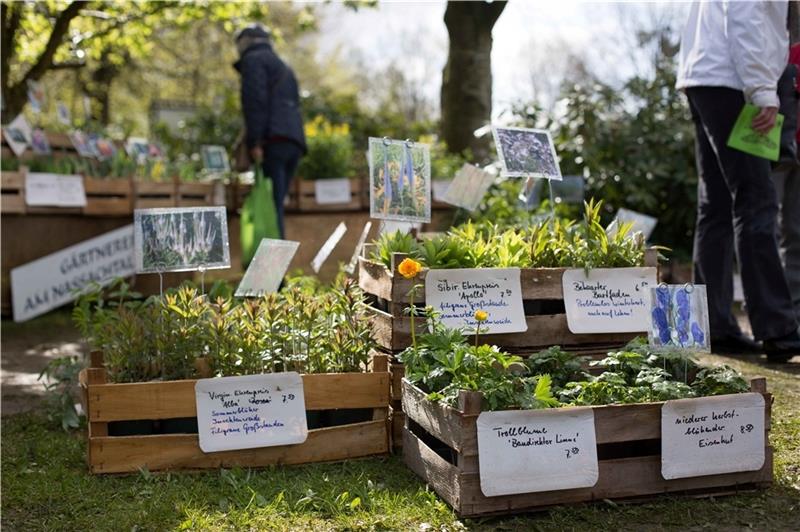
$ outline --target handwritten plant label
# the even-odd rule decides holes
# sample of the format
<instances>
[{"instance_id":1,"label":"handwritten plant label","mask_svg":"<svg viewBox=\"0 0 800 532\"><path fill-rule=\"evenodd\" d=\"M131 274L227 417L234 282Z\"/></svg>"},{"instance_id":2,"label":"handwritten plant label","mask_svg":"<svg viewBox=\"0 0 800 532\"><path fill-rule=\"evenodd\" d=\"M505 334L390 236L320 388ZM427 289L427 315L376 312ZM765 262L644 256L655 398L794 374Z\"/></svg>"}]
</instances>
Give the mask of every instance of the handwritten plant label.
<instances>
[{"instance_id":1,"label":"handwritten plant label","mask_svg":"<svg viewBox=\"0 0 800 532\"><path fill-rule=\"evenodd\" d=\"M520 270L516 268L500 269L485 268L480 269L456 269L428 270L425 282L425 294L426 302L441 314L441 323L450 328L463 328L474 332L478 323L473 316L477 310L486 311L488 319L480 324L481 331L494 334L523 332L527 329L522 300L520 277Z\"/></svg>"},{"instance_id":2,"label":"handwritten plant label","mask_svg":"<svg viewBox=\"0 0 800 532\"><path fill-rule=\"evenodd\" d=\"M318 273L324 263L338 244L345 233L347 229L344 221L339 224L320 249L312 261L311 266L314 272Z\"/></svg>"},{"instance_id":3,"label":"handwritten plant label","mask_svg":"<svg viewBox=\"0 0 800 532\"><path fill-rule=\"evenodd\" d=\"M299 242L263 238L260 243L235 293L235 297L259 297L267 293L277 292L288 268L300 244Z\"/></svg>"},{"instance_id":4,"label":"handwritten plant label","mask_svg":"<svg viewBox=\"0 0 800 532\"><path fill-rule=\"evenodd\" d=\"M763 467L765 459L765 398L759 393L744 393L733 395L666 401L662 408L661 428L662 432L662 476L666 479L671 479L759 470Z\"/></svg>"},{"instance_id":5,"label":"handwritten plant label","mask_svg":"<svg viewBox=\"0 0 800 532\"><path fill-rule=\"evenodd\" d=\"M321 205L330 204L346 204L351 202L351 184L349 179L345 178L338 178L336 179L319 179L314 181L315 189L315 197L316 203Z\"/></svg>"},{"instance_id":6,"label":"handwritten plant label","mask_svg":"<svg viewBox=\"0 0 800 532\"><path fill-rule=\"evenodd\" d=\"M641 268L602 268L590 270L587 275L584 269L570 269L565 271L562 278L563 294L569 330L573 333L604 333L647 332L650 327L650 288L657 285L656 268L643 267Z\"/></svg>"},{"instance_id":7,"label":"handwritten plant label","mask_svg":"<svg viewBox=\"0 0 800 532\"><path fill-rule=\"evenodd\" d=\"M493 175L475 166L468 164L464 164L461 169L457 172L443 199L447 203L472 211L476 209L494 180Z\"/></svg>"},{"instance_id":8,"label":"handwritten plant label","mask_svg":"<svg viewBox=\"0 0 800 532\"><path fill-rule=\"evenodd\" d=\"M86 206L86 197L83 182L83 177L79 175L63 175L47 173L27 173L25 180L25 201L28 206L82 207Z\"/></svg>"},{"instance_id":9,"label":"handwritten plant label","mask_svg":"<svg viewBox=\"0 0 800 532\"><path fill-rule=\"evenodd\" d=\"M481 491L486 497L589 487L597 483L599 475L594 417L592 408L563 408L561 409L484 412L479 415L477 422L480 482Z\"/></svg>"},{"instance_id":10,"label":"handwritten plant label","mask_svg":"<svg viewBox=\"0 0 800 532\"><path fill-rule=\"evenodd\" d=\"M305 409L303 384L301 376L295 372L203 379L196 381L195 392L198 420L199 446L205 453L229 450L298 444L306 440L308 433Z\"/></svg>"}]
</instances>

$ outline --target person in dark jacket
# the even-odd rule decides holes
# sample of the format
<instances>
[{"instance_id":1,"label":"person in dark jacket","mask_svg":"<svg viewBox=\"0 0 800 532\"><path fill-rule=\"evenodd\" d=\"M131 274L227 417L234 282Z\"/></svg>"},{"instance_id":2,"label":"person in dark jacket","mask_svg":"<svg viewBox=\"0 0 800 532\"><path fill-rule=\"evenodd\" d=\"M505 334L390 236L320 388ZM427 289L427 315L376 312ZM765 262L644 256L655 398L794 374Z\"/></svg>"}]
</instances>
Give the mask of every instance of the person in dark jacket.
<instances>
[{"instance_id":1,"label":"person in dark jacket","mask_svg":"<svg viewBox=\"0 0 800 532\"><path fill-rule=\"evenodd\" d=\"M281 237L284 238L284 203L289 185L300 159L307 151L300 106L298 82L292 69L277 56L272 47L270 30L259 24L251 24L236 34L236 44L240 59L234 65L241 75L241 102L245 125L245 142L254 162L263 166L264 175L272 179L274 197Z\"/></svg>"}]
</instances>

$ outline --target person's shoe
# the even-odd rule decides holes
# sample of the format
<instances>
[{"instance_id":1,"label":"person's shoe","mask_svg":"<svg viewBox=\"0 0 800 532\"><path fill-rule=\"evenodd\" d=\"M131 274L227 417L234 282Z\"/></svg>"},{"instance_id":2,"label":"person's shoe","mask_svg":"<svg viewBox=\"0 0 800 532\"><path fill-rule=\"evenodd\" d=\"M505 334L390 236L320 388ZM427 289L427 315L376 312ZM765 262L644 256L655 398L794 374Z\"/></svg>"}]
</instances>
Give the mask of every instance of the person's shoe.
<instances>
[{"instance_id":1,"label":"person's shoe","mask_svg":"<svg viewBox=\"0 0 800 532\"><path fill-rule=\"evenodd\" d=\"M800 355L800 333L796 331L779 338L764 340L764 350L767 355L768 360L771 362L785 363L794 356Z\"/></svg>"},{"instance_id":2,"label":"person's shoe","mask_svg":"<svg viewBox=\"0 0 800 532\"><path fill-rule=\"evenodd\" d=\"M737 335L729 335L715 338L711 337L711 352L719 354L758 354L762 353L762 347L760 343L743 334Z\"/></svg>"}]
</instances>

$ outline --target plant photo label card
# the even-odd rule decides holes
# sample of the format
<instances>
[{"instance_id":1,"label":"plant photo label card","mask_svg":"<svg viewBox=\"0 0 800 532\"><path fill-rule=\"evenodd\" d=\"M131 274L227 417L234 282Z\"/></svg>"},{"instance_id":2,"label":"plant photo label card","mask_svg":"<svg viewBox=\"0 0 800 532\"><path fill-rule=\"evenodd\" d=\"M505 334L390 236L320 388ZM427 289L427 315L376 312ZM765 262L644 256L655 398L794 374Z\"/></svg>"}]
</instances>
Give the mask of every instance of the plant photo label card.
<instances>
[{"instance_id":1,"label":"plant photo label card","mask_svg":"<svg viewBox=\"0 0 800 532\"><path fill-rule=\"evenodd\" d=\"M46 134L44 130L40 128L34 128L31 135L31 148L34 153L38 155L47 155L51 154L51 148Z\"/></svg>"},{"instance_id":2,"label":"plant photo label card","mask_svg":"<svg viewBox=\"0 0 800 532\"><path fill-rule=\"evenodd\" d=\"M457 172L453 180L442 198L444 202L463 208L469 211L474 211L478 206L491 185L495 180L493 175L473 165L468 164L464 164L461 169Z\"/></svg>"},{"instance_id":3,"label":"plant photo label card","mask_svg":"<svg viewBox=\"0 0 800 532\"><path fill-rule=\"evenodd\" d=\"M591 487L597 483L599 477L594 412L590 407L482 412L478 417L477 422L480 486L482 493L487 497L516 494Z\"/></svg>"},{"instance_id":4,"label":"plant photo label card","mask_svg":"<svg viewBox=\"0 0 800 532\"><path fill-rule=\"evenodd\" d=\"M562 278L562 288L568 327L571 332L577 334L593 334L646 332L649 328L649 306L650 289L657 284L657 270L653 267L634 267L632 268L598 268L587 271L583 269L569 269L564 272Z\"/></svg>"},{"instance_id":5,"label":"plant photo label card","mask_svg":"<svg viewBox=\"0 0 800 532\"><path fill-rule=\"evenodd\" d=\"M296 371L268 374L202 379L196 381L195 388L199 443L201 450L206 453L230 450L299 444L304 442L308 437L303 380Z\"/></svg>"},{"instance_id":6,"label":"plant photo label card","mask_svg":"<svg viewBox=\"0 0 800 532\"><path fill-rule=\"evenodd\" d=\"M320 249L313 259L311 263L312 270L316 273L318 273L324 263L328 258L343 237L347 230L346 224L344 222L340 222L339 224Z\"/></svg>"},{"instance_id":7,"label":"plant photo label card","mask_svg":"<svg viewBox=\"0 0 800 532\"><path fill-rule=\"evenodd\" d=\"M2 127L3 136L11 149L17 157L21 156L25 151L31 142L32 129L23 114L19 114L9 125Z\"/></svg>"},{"instance_id":8,"label":"plant photo label card","mask_svg":"<svg viewBox=\"0 0 800 532\"><path fill-rule=\"evenodd\" d=\"M617 213L614 219L606 231L609 236L613 238L621 224L632 223L632 232L641 232L646 242L648 241L658 222L657 218L628 209L620 208Z\"/></svg>"},{"instance_id":9,"label":"plant photo label card","mask_svg":"<svg viewBox=\"0 0 800 532\"><path fill-rule=\"evenodd\" d=\"M71 113L68 107L64 102L58 101L56 104L57 118L60 123L66 126L71 126Z\"/></svg>"},{"instance_id":10,"label":"plant photo label card","mask_svg":"<svg viewBox=\"0 0 800 532\"><path fill-rule=\"evenodd\" d=\"M370 137L368 154L370 174L370 217L377 219L429 223L431 218L431 176L430 153L428 145L413 142Z\"/></svg>"},{"instance_id":11,"label":"plant photo label card","mask_svg":"<svg viewBox=\"0 0 800 532\"><path fill-rule=\"evenodd\" d=\"M345 272L351 275L355 272L359 257L365 244L372 227L372 222L368 220L365 224L349 263L345 268Z\"/></svg>"},{"instance_id":12,"label":"plant photo label card","mask_svg":"<svg viewBox=\"0 0 800 532\"><path fill-rule=\"evenodd\" d=\"M525 332L528 328L524 312L519 268L483 268L479 269L433 269L427 271L425 281L425 302L440 314L440 322L447 327L454 329L463 329L468 333L474 333L479 324L481 332L489 334L499 334ZM486 319L480 325L475 316L476 311L486 312Z\"/></svg>"},{"instance_id":13,"label":"plant photo label card","mask_svg":"<svg viewBox=\"0 0 800 532\"><path fill-rule=\"evenodd\" d=\"M210 172L219 173L225 173L230 171L230 167L228 155L226 150L223 146L215 145L203 145L201 148L201 155L204 169Z\"/></svg>"},{"instance_id":14,"label":"plant photo label card","mask_svg":"<svg viewBox=\"0 0 800 532\"><path fill-rule=\"evenodd\" d=\"M277 292L288 268L300 244L299 242L264 238L260 242L255 254L235 292L236 297L259 297L267 293L273 293Z\"/></svg>"},{"instance_id":15,"label":"plant photo label card","mask_svg":"<svg viewBox=\"0 0 800 532\"><path fill-rule=\"evenodd\" d=\"M707 294L705 285L670 285L662 284L650 289L650 327L648 331L648 337L650 345L656 347L670 347L710 352L710 341Z\"/></svg>"},{"instance_id":16,"label":"plant photo label card","mask_svg":"<svg viewBox=\"0 0 800 532\"><path fill-rule=\"evenodd\" d=\"M496 148L502 168L501 175L508 177L527 177L546 178L552 180L561 180L562 178L554 145L549 131L537 129L503 127L494 127L493 132Z\"/></svg>"},{"instance_id":17,"label":"plant photo label card","mask_svg":"<svg viewBox=\"0 0 800 532\"><path fill-rule=\"evenodd\" d=\"M157 273L175 271L185 271L230 268L230 258L227 221L225 207L196 207L192 208L174 208L138 209L134 211L134 228L136 263L136 273Z\"/></svg>"},{"instance_id":18,"label":"plant photo label card","mask_svg":"<svg viewBox=\"0 0 800 532\"><path fill-rule=\"evenodd\" d=\"M672 479L760 470L765 464L765 398L759 392L666 401L661 410L661 472L665 479Z\"/></svg>"}]
</instances>

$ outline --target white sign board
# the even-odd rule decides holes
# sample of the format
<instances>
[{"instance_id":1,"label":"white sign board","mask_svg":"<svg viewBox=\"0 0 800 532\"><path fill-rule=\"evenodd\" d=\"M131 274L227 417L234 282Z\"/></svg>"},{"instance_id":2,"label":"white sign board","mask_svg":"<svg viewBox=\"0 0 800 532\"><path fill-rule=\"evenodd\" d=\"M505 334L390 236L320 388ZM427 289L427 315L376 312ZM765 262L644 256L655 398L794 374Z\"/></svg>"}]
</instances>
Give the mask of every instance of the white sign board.
<instances>
[{"instance_id":1,"label":"white sign board","mask_svg":"<svg viewBox=\"0 0 800 532\"><path fill-rule=\"evenodd\" d=\"M129 225L69 247L13 269L10 274L12 291L13 317L16 322L25 321L76 299L75 291L81 290L92 282L107 284L117 277L125 277L135 274L133 225Z\"/></svg>"},{"instance_id":2,"label":"white sign board","mask_svg":"<svg viewBox=\"0 0 800 532\"><path fill-rule=\"evenodd\" d=\"M657 268L649 267L638 268L602 268L590 270L587 275L584 269L570 269L565 271L562 278L563 294L569 330L575 334L599 333L647 332L650 328L650 288L657 285Z\"/></svg>"},{"instance_id":3,"label":"white sign board","mask_svg":"<svg viewBox=\"0 0 800 532\"><path fill-rule=\"evenodd\" d=\"M516 268L499 269L483 268L481 269L451 269L429 270L426 275L425 284L425 293L426 303L440 313L441 323L450 328L465 328L469 331L474 331L478 323L473 316L477 310L486 311L488 319L480 324L481 331L493 334L523 332L527 329L522 300L520 277L520 270Z\"/></svg>"},{"instance_id":4,"label":"white sign board","mask_svg":"<svg viewBox=\"0 0 800 532\"><path fill-rule=\"evenodd\" d=\"M454 178L443 199L447 203L472 211L476 209L494 180L494 176L473 165L465 164L457 173Z\"/></svg>"},{"instance_id":5,"label":"white sign board","mask_svg":"<svg viewBox=\"0 0 800 532\"><path fill-rule=\"evenodd\" d=\"M594 419L594 411L590 408L562 408L558 409L484 412L479 415L477 422L480 480L481 491L486 497L589 487L596 485L599 476Z\"/></svg>"},{"instance_id":6,"label":"white sign board","mask_svg":"<svg viewBox=\"0 0 800 532\"><path fill-rule=\"evenodd\" d=\"M308 436L302 377L295 372L203 379L196 381L195 390L200 448L205 453L229 450L296 444L303 443Z\"/></svg>"},{"instance_id":7,"label":"white sign board","mask_svg":"<svg viewBox=\"0 0 800 532\"><path fill-rule=\"evenodd\" d=\"M324 263L333 251L347 230L344 222L341 222L320 249L312 261L311 266L314 272L318 273Z\"/></svg>"},{"instance_id":8,"label":"white sign board","mask_svg":"<svg viewBox=\"0 0 800 532\"><path fill-rule=\"evenodd\" d=\"M666 479L671 479L758 470L762 468L765 460L765 398L756 392L742 394L668 401L662 407L661 427L662 437L662 476Z\"/></svg>"},{"instance_id":9,"label":"white sign board","mask_svg":"<svg viewBox=\"0 0 800 532\"><path fill-rule=\"evenodd\" d=\"M612 236L616 233L619 224L624 223L632 223L632 232L641 232L646 242L649 239L658 222L657 218L634 211L628 209L620 208L617 213L615 219L609 227L607 233Z\"/></svg>"},{"instance_id":10,"label":"white sign board","mask_svg":"<svg viewBox=\"0 0 800 532\"><path fill-rule=\"evenodd\" d=\"M259 297L267 293L277 292L288 268L300 244L299 242L263 238L259 244L257 250L235 292L235 297Z\"/></svg>"},{"instance_id":11,"label":"white sign board","mask_svg":"<svg viewBox=\"0 0 800 532\"><path fill-rule=\"evenodd\" d=\"M83 177L79 175L63 175L47 173L27 173L25 181L25 201L28 206L82 207L86 206L86 197L83 182Z\"/></svg>"},{"instance_id":12,"label":"white sign board","mask_svg":"<svg viewBox=\"0 0 800 532\"><path fill-rule=\"evenodd\" d=\"M351 200L351 184L349 179L345 178L338 178L336 179L319 179L314 181L315 187L315 197L316 203L321 205L332 204L348 204Z\"/></svg>"}]
</instances>

